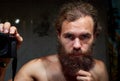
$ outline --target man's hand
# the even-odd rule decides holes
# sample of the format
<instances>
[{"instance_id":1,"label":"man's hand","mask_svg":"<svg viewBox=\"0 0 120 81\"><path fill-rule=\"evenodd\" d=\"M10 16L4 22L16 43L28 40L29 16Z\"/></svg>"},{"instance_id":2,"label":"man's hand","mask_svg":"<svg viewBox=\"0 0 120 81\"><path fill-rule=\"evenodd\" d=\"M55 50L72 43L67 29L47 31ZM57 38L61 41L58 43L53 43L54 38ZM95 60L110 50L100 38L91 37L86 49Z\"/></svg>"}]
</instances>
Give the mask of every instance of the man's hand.
<instances>
[{"instance_id":1,"label":"man's hand","mask_svg":"<svg viewBox=\"0 0 120 81\"><path fill-rule=\"evenodd\" d=\"M17 40L17 48L20 46L23 40L23 39L19 34L15 26L10 26L12 25L8 22L4 22L6 23L0 23L0 33L9 34L11 34L15 36ZM1 58L0 56L0 62L4 64L2 65L4 66L0 67L0 81L4 81L5 74L7 65L9 64L10 60L10 58Z\"/></svg>"},{"instance_id":2,"label":"man's hand","mask_svg":"<svg viewBox=\"0 0 120 81\"><path fill-rule=\"evenodd\" d=\"M12 25L8 22L4 22L6 23L0 23L0 32L2 33L9 34L13 34L16 38L18 42L17 47L17 48L20 47L21 43L22 43L23 39L19 34L16 27L14 26L10 26Z\"/></svg>"},{"instance_id":3,"label":"man's hand","mask_svg":"<svg viewBox=\"0 0 120 81\"><path fill-rule=\"evenodd\" d=\"M77 74L76 80L77 79L79 81L94 81L94 78L93 78L91 73L83 70L80 70Z\"/></svg>"}]
</instances>

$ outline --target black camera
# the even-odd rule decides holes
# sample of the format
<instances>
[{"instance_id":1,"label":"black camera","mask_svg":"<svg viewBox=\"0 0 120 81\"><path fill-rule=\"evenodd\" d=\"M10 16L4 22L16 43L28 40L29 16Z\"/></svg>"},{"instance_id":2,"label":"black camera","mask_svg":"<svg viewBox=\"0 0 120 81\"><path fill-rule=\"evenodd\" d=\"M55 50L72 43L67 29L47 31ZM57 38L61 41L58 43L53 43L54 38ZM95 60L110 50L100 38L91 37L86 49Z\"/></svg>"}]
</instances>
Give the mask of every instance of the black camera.
<instances>
[{"instance_id":1,"label":"black camera","mask_svg":"<svg viewBox=\"0 0 120 81\"><path fill-rule=\"evenodd\" d=\"M13 36L15 35L8 34L0 33L0 58L12 58L16 57L16 50L17 42L15 37Z\"/></svg>"}]
</instances>

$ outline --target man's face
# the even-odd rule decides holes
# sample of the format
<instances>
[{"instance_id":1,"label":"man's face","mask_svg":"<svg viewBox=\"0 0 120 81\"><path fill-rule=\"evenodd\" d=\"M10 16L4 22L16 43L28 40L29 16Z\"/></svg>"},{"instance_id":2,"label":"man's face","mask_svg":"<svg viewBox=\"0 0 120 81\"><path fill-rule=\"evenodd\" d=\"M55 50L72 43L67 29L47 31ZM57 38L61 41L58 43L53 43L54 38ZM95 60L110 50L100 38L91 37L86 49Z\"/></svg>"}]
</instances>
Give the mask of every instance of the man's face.
<instances>
[{"instance_id":1,"label":"man's face","mask_svg":"<svg viewBox=\"0 0 120 81\"><path fill-rule=\"evenodd\" d=\"M91 46L93 43L94 37L93 33L94 27L93 28L94 24L92 18L89 16L84 16L86 17L82 17L77 20L73 22L64 21L62 25L61 33L58 35L59 40L67 55L68 54L71 56L76 57L84 54L88 54L87 52L90 50Z\"/></svg>"},{"instance_id":2,"label":"man's face","mask_svg":"<svg viewBox=\"0 0 120 81\"><path fill-rule=\"evenodd\" d=\"M89 71L88 70L91 68L93 64L93 59L91 57L92 48L94 39L93 30L95 29L93 28L94 24L92 18L89 16L84 16L86 17L82 17L77 20L72 22L64 21L62 25L62 29L60 34L58 35L59 43L58 49L60 61L61 61L65 74L66 73L70 75L75 76L76 72L81 69Z\"/></svg>"}]
</instances>

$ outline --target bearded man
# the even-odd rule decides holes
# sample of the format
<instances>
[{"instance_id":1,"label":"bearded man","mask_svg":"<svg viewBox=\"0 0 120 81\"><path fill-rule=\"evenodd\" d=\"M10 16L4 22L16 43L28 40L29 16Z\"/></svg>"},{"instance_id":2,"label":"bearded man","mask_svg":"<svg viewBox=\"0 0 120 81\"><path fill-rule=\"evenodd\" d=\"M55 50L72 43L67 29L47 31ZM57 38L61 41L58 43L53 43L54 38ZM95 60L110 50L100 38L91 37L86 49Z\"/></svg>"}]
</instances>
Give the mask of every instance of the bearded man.
<instances>
[{"instance_id":1,"label":"bearded man","mask_svg":"<svg viewBox=\"0 0 120 81\"><path fill-rule=\"evenodd\" d=\"M87 3L76 2L74 3L70 3L63 5L63 7L61 9L57 19L56 18L55 26L57 31L58 43L58 54L53 54L48 56L42 57L32 60L24 65L23 66L17 73L14 81L108 81L108 77L107 73L106 68L103 62L99 60L93 58L92 55L93 48L94 42L99 33L99 29L97 17L97 12L96 10L91 4ZM16 33L17 29L12 27L11 27L10 23L5 23L3 27L1 28L4 29L6 28L10 31L8 32L15 31L11 33L17 34L19 33ZM18 36L17 38L20 43L22 42L21 37L22 36Z\"/></svg>"}]
</instances>

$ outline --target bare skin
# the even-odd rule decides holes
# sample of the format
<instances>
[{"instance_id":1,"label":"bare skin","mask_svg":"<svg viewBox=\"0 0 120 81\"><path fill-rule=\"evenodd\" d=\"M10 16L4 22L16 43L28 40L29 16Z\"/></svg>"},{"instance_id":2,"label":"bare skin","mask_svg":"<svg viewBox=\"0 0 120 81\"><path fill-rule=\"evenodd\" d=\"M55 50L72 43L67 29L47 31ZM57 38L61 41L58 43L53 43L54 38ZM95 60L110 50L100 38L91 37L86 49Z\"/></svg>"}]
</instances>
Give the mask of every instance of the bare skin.
<instances>
[{"instance_id":1,"label":"bare skin","mask_svg":"<svg viewBox=\"0 0 120 81\"><path fill-rule=\"evenodd\" d=\"M68 55L69 54L71 55L69 56L77 57L81 56L81 53L77 53L72 55L71 53L72 50L75 49L81 49L83 54L87 54L86 53L92 44L95 37L93 33L93 23L94 25L92 18L89 16L84 16L86 17L82 17L77 20L73 22L64 21L62 26L62 30L60 34L58 36L58 40L59 38L60 42L66 51ZM59 54L55 54L55 55L48 56L41 58L33 60L26 64L20 69L15 78L15 81L66 81L65 77L63 73L62 68L60 61L58 57ZM76 74L76 80L74 81L108 81L108 77L106 69L104 63L102 61L94 59L94 67L89 70L90 71L85 71L80 69Z\"/></svg>"},{"instance_id":2,"label":"bare skin","mask_svg":"<svg viewBox=\"0 0 120 81\"><path fill-rule=\"evenodd\" d=\"M93 33L93 26L94 24L92 18L89 16L84 16L72 22L64 21L62 25L62 29L61 33L58 34L58 38L61 44L64 48L65 51L68 56L76 57L80 57L86 55L92 44L95 38L95 35ZM36 59L33 60L29 62L22 66L22 67L17 73L14 81L67 81L64 76L62 66L60 61L58 57L59 55L60 54L56 54L52 55ZM94 67L93 67L88 71L83 70L81 69L78 71L77 72L75 76L76 76L76 79L74 80L68 80L71 81L108 81L108 77L106 69L104 63L101 61L96 59L92 59L94 60ZM18 39L21 45L22 39L22 38L19 34ZM81 52L70 53L74 50L81 50ZM10 30L9 32L18 30L16 29L12 29L14 30Z\"/></svg>"},{"instance_id":3,"label":"bare skin","mask_svg":"<svg viewBox=\"0 0 120 81\"><path fill-rule=\"evenodd\" d=\"M15 81L67 81L64 78L61 68L59 60L57 56L58 55L53 55L40 59L36 59L31 61L23 66L16 76ZM96 63L95 64L94 68L89 71L90 72L86 72L82 70L81 69L78 73L78 76L75 77L79 80L77 81L79 81L80 78L83 78L79 76L81 75L85 75L84 79L85 78L89 79L85 81L108 81L106 69L104 63L98 60L95 60ZM55 76L56 78L53 77ZM94 80L89 80L92 79Z\"/></svg>"}]
</instances>

